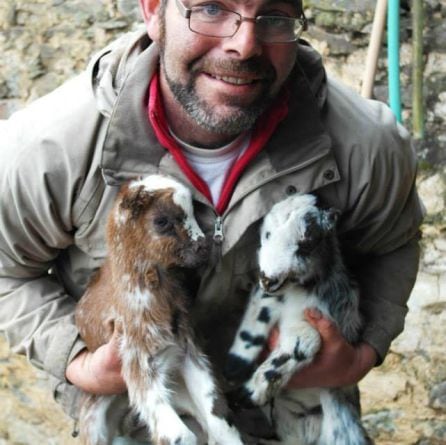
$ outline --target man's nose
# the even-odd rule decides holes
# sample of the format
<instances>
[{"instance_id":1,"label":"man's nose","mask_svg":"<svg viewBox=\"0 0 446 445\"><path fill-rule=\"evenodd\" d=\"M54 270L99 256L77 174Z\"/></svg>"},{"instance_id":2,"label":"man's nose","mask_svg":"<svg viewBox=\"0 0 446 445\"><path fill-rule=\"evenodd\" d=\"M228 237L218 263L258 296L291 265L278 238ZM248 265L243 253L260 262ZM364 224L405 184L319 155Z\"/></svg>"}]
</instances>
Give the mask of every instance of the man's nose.
<instances>
[{"instance_id":1,"label":"man's nose","mask_svg":"<svg viewBox=\"0 0 446 445\"><path fill-rule=\"evenodd\" d=\"M232 37L223 39L224 41L224 50L238 54L240 59L248 59L254 56L259 56L262 52L262 45L256 34L256 28L255 19L247 18L242 18L239 28Z\"/></svg>"}]
</instances>

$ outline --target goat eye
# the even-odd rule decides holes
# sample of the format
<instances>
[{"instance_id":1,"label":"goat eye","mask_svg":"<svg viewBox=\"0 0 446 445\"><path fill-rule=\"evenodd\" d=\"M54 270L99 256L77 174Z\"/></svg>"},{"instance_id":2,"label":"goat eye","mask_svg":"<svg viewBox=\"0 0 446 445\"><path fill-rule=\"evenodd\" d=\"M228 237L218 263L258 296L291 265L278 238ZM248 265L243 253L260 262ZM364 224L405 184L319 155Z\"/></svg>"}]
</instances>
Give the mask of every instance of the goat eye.
<instances>
[{"instance_id":1,"label":"goat eye","mask_svg":"<svg viewBox=\"0 0 446 445\"><path fill-rule=\"evenodd\" d=\"M295 256L304 255L309 255L312 251L314 247L315 247L313 242L309 241L302 241L298 243L298 247L295 253L297 255Z\"/></svg>"},{"instance_id":2,"label":"goat eye","mask_svg":"<svg viewBox=\"0 0 446 445\"><path fill-rule=\"evenodd\" d=\"M159 216L161 217L156 217L154 220L154 225L161 229L163 229L167 228L170 224L170 223L167 217L163 216Z\"/></svg>"},{"instance_id":3,"label":"goat eye","mask_svg":"<svg viewBox=\"0 0 446 445\"><path fill-rule=\"evenodd\" d=\"M270 232L266 232L265 235L265 239L269 239L270 237Z\"/></svg>"}]
</instances>

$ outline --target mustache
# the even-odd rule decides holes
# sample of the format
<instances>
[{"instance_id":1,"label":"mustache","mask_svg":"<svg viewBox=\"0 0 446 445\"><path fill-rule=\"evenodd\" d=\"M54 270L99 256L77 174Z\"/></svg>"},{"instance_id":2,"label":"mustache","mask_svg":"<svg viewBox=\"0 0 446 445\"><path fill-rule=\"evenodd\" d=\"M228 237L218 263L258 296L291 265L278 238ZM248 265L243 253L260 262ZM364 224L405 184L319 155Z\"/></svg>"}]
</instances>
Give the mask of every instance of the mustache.
<instances>
[{"instance_id":1,"label":"mustache","mask_svg":"<svg viewBox=\"0 0 446 445\"><path fill-rule=\"evenodd\" d=\"M201 58L191 64L191 71L195 73L202 72L208 72L210 73L217 72L240 74L248 74L254 77L257 77L263 80L274 80L276 76L275 70L270 63L261 58L253 58L241 61L233 59L205 59Z\"/></svg>"}]
</instances>

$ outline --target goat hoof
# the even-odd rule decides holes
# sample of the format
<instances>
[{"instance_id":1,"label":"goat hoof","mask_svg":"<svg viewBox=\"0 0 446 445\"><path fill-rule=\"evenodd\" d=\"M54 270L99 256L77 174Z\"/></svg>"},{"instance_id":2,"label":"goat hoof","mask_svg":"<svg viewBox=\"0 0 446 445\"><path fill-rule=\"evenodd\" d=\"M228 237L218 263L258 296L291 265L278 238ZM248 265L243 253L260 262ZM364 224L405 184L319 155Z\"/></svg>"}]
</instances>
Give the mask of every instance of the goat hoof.
<instances>
[{"instance_id":1,"label":"goat hoof","mask_svg":"<svg viewBox=\"0 0 446 445\"><path fill-rule=\"evenodd\" d=\"M187 434L177 437L172 443L171 441L171 445L198 445L198 443L195 435L191 433L192 434Z\"/></svg>"},{"instance_id":2,"label":"goat hoof","mask_svg":"<svg viewBox=\"0 0 446 445\"><path fill-rule=\"evenodd\" d=\"M251 395L252 397L252 392L245 387L246 386L242 386L237 388L226 393L228 404L231 410L236 411L245 408L252 408L257 406L252 402Z\"/></svg>"},{"instance_id":3,"label":"goat hoof","mask_svg":"<svg viewBox=\"0 0 446 445\"><path fill-rule=\"evenodd\" d=\"M230 353L227 358L224 370L224 374L226 378L230 381L242 382L248 380L252 374L254 370L253 364L242 357L236 354Z\"/></svg>"}]
</instances>

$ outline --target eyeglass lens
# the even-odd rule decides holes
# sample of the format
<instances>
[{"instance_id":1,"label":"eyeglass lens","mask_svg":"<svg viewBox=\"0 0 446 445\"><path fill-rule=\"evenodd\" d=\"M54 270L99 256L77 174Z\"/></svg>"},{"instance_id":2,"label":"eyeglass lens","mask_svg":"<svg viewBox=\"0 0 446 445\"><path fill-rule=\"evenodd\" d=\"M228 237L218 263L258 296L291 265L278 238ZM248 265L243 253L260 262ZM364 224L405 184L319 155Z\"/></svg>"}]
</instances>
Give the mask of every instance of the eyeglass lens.
<instances>
[{"instance_id":1,"label":"eyeglass lens","mask_svg":"<svg viewBox=\"0 0 446 445\"><path fill-rule=\"evenodd\" d=\"M197 33L209 36L220 37L232 37L237 31L243 21L247 21L241 15L233 11L226 10L214 4L196 7L192 7L190 11L189 24L191 30ZM302 30L303 26L300 20L287 17L260 16L255 19L256 27L256 34L259 39L265 42L289 42L297 40Z\"/></svg>"}]
</instances>

